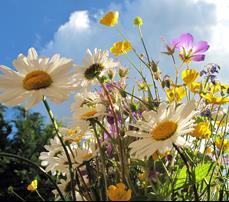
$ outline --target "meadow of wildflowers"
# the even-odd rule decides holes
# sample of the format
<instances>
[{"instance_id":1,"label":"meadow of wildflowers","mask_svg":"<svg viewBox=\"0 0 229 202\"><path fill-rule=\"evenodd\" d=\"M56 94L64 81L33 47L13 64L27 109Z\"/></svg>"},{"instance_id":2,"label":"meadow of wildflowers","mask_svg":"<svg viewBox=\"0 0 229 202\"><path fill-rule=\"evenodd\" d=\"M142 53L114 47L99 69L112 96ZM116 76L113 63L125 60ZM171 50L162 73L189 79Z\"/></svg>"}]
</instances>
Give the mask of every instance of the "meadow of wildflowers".
<instances>
[{"instance_id":1,"label":"meadow of wildflowers","mask_svg":"<svg viewBox=\"0 0 229 202\"><path fill-rule=\"evenodd\" d=\"M198 67L198 62L204 60L210 46L207 41L195 41L191 33L183 33L166 43L162 53L170 62L174 69L174 75L166 75L160 69L160 64L152 59L145 43L141 27L145 25L140 16L132 20L137 29L136 39L138 36L145 53L139 53L128 39L118 27L119 15L118 11L111 11L104 15L100 20L101 25L115 30L123 37L123 41L119 41L113 44L109 51L99 49L87 50L81 64L75 64L72 59L61 57L58 53L50 58L39 56L34 48L29 48L27 57L21 54L13 62L14 70L1 64L0 87L1 91L0 102L7 106L14 106L24 104L28 110L38 103L42 101L50 117L55 135L44 148L39 157L41 165L37 165L29 160L13 154L1 152L0 155L16 160L26 161L46 176L53 186L53 200L90 201L150 201L155 200L190 201L229 200L228 166L229 142L228 119L229 85L220 81L217 77L221 67L217 64L209 63L202 67ZM75 94L75 100L71 107L71 124L63 126L58 124L50 108L48 99L58 104L68 99L71 94ZM39 192L39 181L31 178L31 184L27 185L28 193L35 192L41 200L45 200ZM129 71L135 72L141 78L130 90L128 87ZM131 64L129 68L122 66L119 57L126 59ZM128 55L131 51L139 62L135 63Z\"/></svg>"}]
</instances>

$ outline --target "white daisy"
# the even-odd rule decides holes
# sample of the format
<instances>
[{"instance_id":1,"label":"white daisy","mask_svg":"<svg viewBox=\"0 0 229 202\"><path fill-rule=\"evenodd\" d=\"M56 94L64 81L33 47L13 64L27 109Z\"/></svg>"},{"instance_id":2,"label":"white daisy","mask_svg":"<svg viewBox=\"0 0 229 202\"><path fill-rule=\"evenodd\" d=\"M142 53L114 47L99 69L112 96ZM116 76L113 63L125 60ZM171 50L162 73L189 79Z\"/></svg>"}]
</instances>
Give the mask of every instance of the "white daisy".
<instances>
[{"instance_id":1,"label":"white daisy","mask_svg":"<svg viewBox=\"0 0 229 202\"><path fill-rule=\"evenodd\" d=\"M41 152L39 158L41 161L41 165L47 168L44 169L48 172L51 171L53 175L56 175L57 167L59 163L58 162L59 157L57 157L58 155L59 154L63 152L63 149L61 144L60 141L57 136L51 139L50 138L50 143L49 145L45 145L44 147L46 150L45 152Z\"/></svg>"},{"instance_id":2,"label":"white daisy","mask_svg":"<svg viewBox=\"0 0 229 202\"><path fill-rule=\"evenodd\" d=\"M54 175L58 174L56 173L62 173L64 176L68 171L69 165L67 157L59 139L56 135L54 138L50 139L50 143L49 145L45 145L44 147L46 150L45 152L41 152L39 158L41 161L41 165L44 166L46 171L49 172L49 171ZM68 150L69 155L70 153L70 157L72 164L73 168L75 168L79 165L78 164L75 160L75 155L74 157L69 149ZM75 144L70 144L70 147L72 151L75 151L77 149L77 145Z\"/></svg>"},{"instance_id":3,"label":"white daisy","mask_svg":"<svg viewBox=\"0 0 229 202\"><path fill-rule=\"evenodd\" d=\"M14 106L26 102L26 108L28 109L42 100L42 97L45 96L49 97L54 102L58 103L62 102L67 99L71 91L75 88L75 84L73 70L74 65L72 59L62 58L57 54L50 59L46 57L39 57L35 49L31 47L28 51L28 55L27 57L22 54L19 55L17 59L13 61L16 71L13 70L5 66L0 66L0 70L5 74L0 76L0 102L6 105L10 106Z\"/></svg>"},{"instance_id":4,"label":"white daisy","mask_svg":"<svg viewBox=\"0 0 229 202\"><path fill-rule=\"evenodd\" d=\"M163 103L159 107L157 112L153 111L148 111L143 113L144 120L138 120L134 126L138 128L138 131L127 131L127 135L140 138L142 138L138 140L133 142L128 146L131 148L130 154L134 154L137 158L141 159L145 157L149 157L156 151L163 153L167 151L172 149L173 143L179 146L184 146L188 144L182 136L187 134L193 131L194 123L193 117L199 113L195 109L195 104L194 100L189 102L181 105L176 108L174 103L168 105Z\"/></svg>"},{"instance_id":5,"label":"white daisy","mask_svg":"<svg viewBox=\"0 0 229 202\"><path fill-rule=\"evenodd\" d=\"M83 139L87 138L87 133L88 133L87 131L89 127L90 126L86 124L82 124L81 127L77 126L73 128L67 128L63 127L59 129L61 134L62 134L65 142L67 141L69 143L80 143L82 140Z\"/></svg>"},{"instance_id":6,"label":"white daisy","mask_svg":"<svg viewBox=\"0 0 229 202\"><path fill-rule=\"evenodd\" d=\"M90 160L96 156L98 152L98 148L97 150L96 147L95 143L90 143L87 148L82 148L84 149L78 148L77 147L76 154L76 158L75 158L77 162L77 163L81 164L85 161L89 161Z\"/></svg>"},{"instance_id":7,"label":"white daisy","mask_svg":"<svg viewBox=\"0 0 229 202\"><path fill-rule=\"evenodd\" d=\"M86 54L82 62L82 66L79 66L79 68L77 70L76 78L80 85L84 88L94 84L97 83L97 76L101 76L105 74L108 70L118 66L119 64L118 62L114 62L113 59L109 58L109 51L103 51L99 49L94 49L94 50L93 54L89 49L87 49Z\"/></svg>"},{"instance_id":8,"label":"white daisy","mask_svg":"<svg viewBox=\"0 0 229 202\"><path fill-rule=\"evenodd\" d=\"M75 101L71 106L71 110L73 111L86 104L92 105L94 104L101 103L101 99L99 94L95 92L89 92L85 91L85 92L78 93L76 94L74 99Z\"/></svg>"}]
</instances>

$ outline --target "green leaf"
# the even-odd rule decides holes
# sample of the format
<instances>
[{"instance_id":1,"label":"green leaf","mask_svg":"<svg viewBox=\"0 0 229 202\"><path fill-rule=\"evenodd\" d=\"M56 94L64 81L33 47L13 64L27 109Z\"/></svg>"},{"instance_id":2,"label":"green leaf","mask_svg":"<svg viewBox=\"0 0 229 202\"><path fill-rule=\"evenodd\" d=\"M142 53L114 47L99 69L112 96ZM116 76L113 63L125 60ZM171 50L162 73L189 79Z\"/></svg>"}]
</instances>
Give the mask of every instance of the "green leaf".
<instances>
[{"instance_id":1,"label":"green leaf","mask_svg":"<svg viewBox=\"0 0 229 202\"><path fill-rule=\"evenodd\" d=\"M207 178L207 174L208 175L211 164L212 163L205 163L207 164L198 165L195 169L196 182L202 181L206 176Z\"/></svg>"},{"instance_id":2,"label":"green leaf","mask_svg":"<svg viewBox=\"0 0 229 202\"><path fill-rule=\"evenodd\" d=\"M185 184L187 176L187 170L186 166L183 166L183 167L180 171L178 175L177 180L175 184L175 189L177 189L181 187Z\"/></svg>"}]
</instances>

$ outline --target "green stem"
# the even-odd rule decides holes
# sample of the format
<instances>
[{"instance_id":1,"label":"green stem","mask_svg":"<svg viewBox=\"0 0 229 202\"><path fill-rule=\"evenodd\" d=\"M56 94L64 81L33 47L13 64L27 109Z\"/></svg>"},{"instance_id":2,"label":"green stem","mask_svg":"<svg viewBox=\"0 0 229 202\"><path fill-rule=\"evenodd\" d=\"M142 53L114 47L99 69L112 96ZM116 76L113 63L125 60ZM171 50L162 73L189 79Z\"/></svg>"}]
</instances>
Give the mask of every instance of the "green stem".
<instances>
[{"instance_id":1,"label":"green stem","mask_svg":"<svg viewBox=\"0 0 229 202\"><path fill-rule=\"evenodd\" d=\"M36 192L39 197L42 201L46 201L40 194L37 189Z\"/></svg>"},{"instance_id":2,"label":"green stem","mask_svg":"<svg viewBox=\"0 0 229 202\"><path fill-rule=\"evenodd\" d=\"M98 143L100 153L102 162L102 169L104 181L105 191L106 201L108 200L107 191L106 191L108 187L107 178L106 178L107 176L106 167L104 153L102 149L101 144L99 140L98 134L97 133L96 126L93 120L91 122L95 135L96 138Z\"/></svg>"},{"instance_id":3,"label":"green stem","mask_svg":"<svg viewBox=\"0 0 229 202\"><path fill-rule=\"evenodd\" d=\"M23 199L19 194L17 194L13 189L11 193L13 194L19 199L24 202L27 200Z\"/></svg>"},{"instance_id":4,"label":"green stem","mask_svg":"<svg viewBox=\"0 0 229 202\"><path fill-rule=\"evenodd\" d=\"M43 97L43 102L48 113L51 121L54 127L55 132L59 139L63 148L67 158L69 166L69 171L71 179L71 189L73 201L76 201L75 189L74 176L72 165L71 159L68 151L66 146L60 133L59 132L58 125L51 110L47 101L45 97Z\"/></svg>"},{"instance_id":5,"label":"green stem","mask_svg":"<svg viewBox=\"0 0 229 202\"><path fill-rule=\"evenodd\" d=\"M192 172L190 170L190 165L186 159L184 155L180 150L178 146L176 146L173 142L173 145L176 150L179 154L184 162L186 166L190 182L191 180L191 183L194 179L193 185L193 189L194 193L195 201L199 201L199 197L198 192L196 186L195 177L194 177Z\"/></svg>"},{"instance_id":6,"label":"green stem","mask_svg":"<svg viewBox=\"0 0 229 202\"><path fill-rule=\"evenodd\" d=\"M142 44L146 54L149 66L149 69L152 76L153 84L155 92L156 99L159 100L158 88L157 87L155 82L153 73L151 68L150 67L151 62L150 59L146 46L144 41L142 32L140 26L138 26L138 29Z\"/></svg>"},{"instance_id":7,"label":"green stem","mask_svg":"<svg viewBox=\"0 0 229 202\"><path fill-rule=\"evenodd\" d=\"M0 156L8 157L13 158L20 160L21 160L30 164L31 165L47 177L55 187L57 190L61 198L61 200L65 201L64 197L62 193L57 185L50 175L48 173L47 174L45 170L35 163L31 161L30 160L20 156L13 154L8 153L0 152Z\"/></svg>"},{"instance_id":8,"label":"green stem","mask_svg":"<svg viewBox=\"0 0 229 202\"><path fill-rule=\"evenodd\" d=\"M117 115L116 115L112 100L108 91L105 85L101 82L100 83L108 99L109 103L111 107L111 110L113 114L115 123L117 136L118 140L120 152L120 155L118 154L120 157L121 170L122 176L121 176L124 182L125 180L125 169L123 155L122 140L122 136L121 136L119 128ZM99 78L98 79L100 82Z\"/></svg>"}]
</instances>

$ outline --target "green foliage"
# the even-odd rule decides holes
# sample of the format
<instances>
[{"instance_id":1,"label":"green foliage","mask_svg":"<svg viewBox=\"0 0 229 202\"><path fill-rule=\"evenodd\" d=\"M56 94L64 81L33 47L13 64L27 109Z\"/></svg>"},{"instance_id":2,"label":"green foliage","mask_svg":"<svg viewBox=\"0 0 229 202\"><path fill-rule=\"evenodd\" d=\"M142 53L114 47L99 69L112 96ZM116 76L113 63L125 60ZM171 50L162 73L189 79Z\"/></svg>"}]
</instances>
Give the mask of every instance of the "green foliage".
<instances>
[{"instance_id":1,"label":"green foliage","mask_svg":"<svg viewBox=\"0 0 229 202\"><path fill-rule=\"evenodd\" d=\"M53 126L45 124L44 117L42 117L40 113L34 112L34 113L27 111L20 107L16 107L10 110L12 115L9 120L5 118L8 112L6 107L0 106L0 152L5 152L15 154L25 158L29 159L33 162L39 165L39 153L44 150L43 146L47 143L48 139L53 136L52 127ZM27 186L31 181L37 177L38 181L38 189L42 196L47 199L51 199L52 194L50 194L52 186L48 180L43 176L38 176L39 172L26 163L15 159L3 157L0 157L0 200L19 200L12 192L8 193L8 187L12 186L14 191L20 196L29 200L40 200L35 192L30 192L26 190Z\"/></svg>"}]
</instances>

